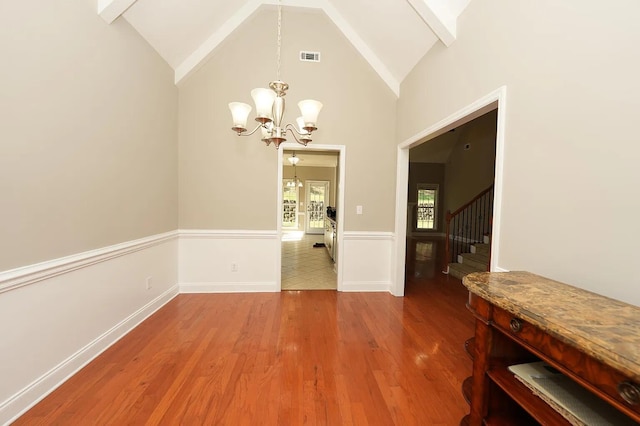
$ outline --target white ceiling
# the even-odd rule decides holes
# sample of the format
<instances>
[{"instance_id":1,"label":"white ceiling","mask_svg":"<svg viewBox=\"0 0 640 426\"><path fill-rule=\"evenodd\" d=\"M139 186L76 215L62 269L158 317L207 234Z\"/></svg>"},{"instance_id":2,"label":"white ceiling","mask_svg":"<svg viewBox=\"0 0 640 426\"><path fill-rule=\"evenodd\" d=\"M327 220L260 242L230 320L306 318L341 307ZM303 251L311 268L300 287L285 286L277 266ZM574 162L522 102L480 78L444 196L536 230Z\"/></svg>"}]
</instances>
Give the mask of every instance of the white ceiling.
<instances>
[{"instance_id":1,"label":"white ceiling","mask_svg":"<svg viewBox=\"0 0 640 426\"><path fill-rule=\"evenodd\" d=\"M455 41L457 18L471 0L281 0L282 7L300 7L314 9L328 16L393 91L398 95L400 84L417 63L439 40L448 46ZM261 7L272 7L277 4L276 0L98 0L98 13L109 23L122 16L147 40L175 71L176 84L185 78L213 53L220 43Z\"/></svg>"}]
</instances>

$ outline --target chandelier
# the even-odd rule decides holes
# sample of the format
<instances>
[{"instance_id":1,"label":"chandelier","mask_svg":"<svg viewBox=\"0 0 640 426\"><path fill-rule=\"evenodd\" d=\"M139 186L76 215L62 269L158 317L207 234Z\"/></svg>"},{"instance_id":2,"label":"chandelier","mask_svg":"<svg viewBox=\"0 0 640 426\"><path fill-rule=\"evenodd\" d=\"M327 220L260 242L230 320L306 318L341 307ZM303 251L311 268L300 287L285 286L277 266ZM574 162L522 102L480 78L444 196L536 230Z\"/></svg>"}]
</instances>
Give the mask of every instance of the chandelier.
<instances>
[{"instance_id":1,"label":"chandelier","mask_svg":"<svg viewBox=\"0 0 640 426\"><path fill-rule=\"evenodd\" d=\"M312 132L317 130L316 124L319 113L322 107L322 103L311 99L299 101L298 106L302 115L296 119L297 128L291 124L282 125L285 108L285 102L284 97L289 87L287 83L280 80L281 49L281 36L282 16L280 0L278 3L277 39L277 79L269 83L269 89L263 88L256 88L251 91L251 95L254 101L256 109L255 121L259 124L252 130L247 132L247 120L252 108L249 104L238 102L229 103L233 121L232 130L236 132L238 136L250 136L260 129L262 136L261 140L268 146L272 142L277 149L281 143L286 141L287 131L291 134L297 142L305 146L312 141L311 136Z\"/></svg>"},{"instance_id":2,"label":"chandelier","mask_svg":"<svg viewBox=\"0 0 640 426\"><path fill-rule=\"evenodd\" d=\"M293 164L294 172L294 179L287 182L286 186L292 188L299 187L303 187L303 184L301 180L297 178L296 164Z\"/></svg>"}]
</instances>

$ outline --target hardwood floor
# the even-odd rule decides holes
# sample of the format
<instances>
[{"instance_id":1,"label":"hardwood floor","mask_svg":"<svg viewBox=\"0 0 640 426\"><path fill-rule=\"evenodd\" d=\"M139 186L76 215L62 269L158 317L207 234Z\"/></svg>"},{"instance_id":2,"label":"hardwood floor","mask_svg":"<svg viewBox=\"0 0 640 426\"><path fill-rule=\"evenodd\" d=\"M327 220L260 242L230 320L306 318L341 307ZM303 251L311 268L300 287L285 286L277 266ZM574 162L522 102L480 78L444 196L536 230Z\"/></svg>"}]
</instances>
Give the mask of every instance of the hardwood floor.
<instances>
[{"instance_id":1,"label":"hardwood floor","mask_svg":"<svg viewBox=\"0 0 640 426\"><path fill-rule=\"evenodd\" d=\"M333 291L320 291L247 294L184 294L177 297L113 346L19 419L15 425L161 424L174 425L456 425L469 409L460 392L462 381L471 374L471 362L464 352L463 343L473 332L473 321L465 306L467 294L460 281L440 274L428 279L415 275L415 269L407 278L406 297L398 298L386 293L340 293Z\"/></svg>"}]
</instances>

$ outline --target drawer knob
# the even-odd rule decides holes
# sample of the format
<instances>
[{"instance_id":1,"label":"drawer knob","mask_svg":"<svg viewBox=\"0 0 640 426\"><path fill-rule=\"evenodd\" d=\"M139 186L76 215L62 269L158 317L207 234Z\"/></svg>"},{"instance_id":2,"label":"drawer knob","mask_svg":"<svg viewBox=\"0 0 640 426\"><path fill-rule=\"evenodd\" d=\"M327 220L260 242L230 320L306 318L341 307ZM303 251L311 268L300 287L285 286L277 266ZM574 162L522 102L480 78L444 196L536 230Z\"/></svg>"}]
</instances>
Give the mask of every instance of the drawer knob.
<instances>
[{"instance_id":1,"label":"drawer knob","mask_svg":"<svg viewBox=\"0 0 640 426\"><path fill-rule=\"evenodd\" d=\"M516 318L512 318L510 322L510 328L513 333L517 333L521 330L522 326L522 324L520 320Z\"/></svg>"},{"instance_id":2,"label":"drawer knob","mask_svg":"<svg viewBox=\"0 0 640 426\"><path fill-rule=\"evenodd\" d=\"M640 403L640 386L630 382L624 381L619 384L617 388L620 396L629 404L634 405Z\"/></svg>"}]
</instances>

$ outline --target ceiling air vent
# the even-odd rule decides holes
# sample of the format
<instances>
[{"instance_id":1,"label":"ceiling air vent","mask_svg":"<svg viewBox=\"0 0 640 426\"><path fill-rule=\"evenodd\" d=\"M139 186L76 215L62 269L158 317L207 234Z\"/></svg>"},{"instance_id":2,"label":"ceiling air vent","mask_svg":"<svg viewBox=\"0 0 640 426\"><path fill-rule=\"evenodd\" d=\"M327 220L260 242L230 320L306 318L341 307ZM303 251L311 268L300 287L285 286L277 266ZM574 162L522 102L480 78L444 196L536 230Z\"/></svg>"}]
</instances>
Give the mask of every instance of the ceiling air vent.
<instances>
[{"instance_id":1,"label":"ceiling air vent","mask_svg":"<svg viewBox=\"0 0 640 426\"><path fill-rule=\"evenodd\" d=\"M315 52L301 51L300 54L300 61L316 62L320 62L320 52Z\"/></svg>"}]
</instances>

